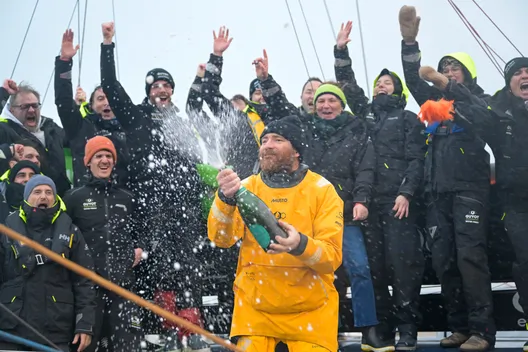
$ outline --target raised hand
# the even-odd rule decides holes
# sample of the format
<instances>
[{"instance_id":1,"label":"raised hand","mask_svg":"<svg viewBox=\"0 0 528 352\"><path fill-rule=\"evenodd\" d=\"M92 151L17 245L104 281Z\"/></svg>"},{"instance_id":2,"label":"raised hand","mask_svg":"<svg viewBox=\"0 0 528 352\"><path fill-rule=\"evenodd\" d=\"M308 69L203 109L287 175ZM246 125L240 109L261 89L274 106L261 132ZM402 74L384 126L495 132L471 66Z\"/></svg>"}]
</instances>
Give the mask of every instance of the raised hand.
<instances>
[{"instance_id":1,"label":"raised hand","mask_svg":"<svg viewBox=\"0 0 528 352\"><path fill-rule=\"evenodd\" d=\"M198 65L197 71L196 75L199 77L203 78L205 75L206 68L206 64L202 63Z\"/></svg>"},{"instance_id":2,"label":"raised hand","mask_svg":"<svg viewBox=\"0 0 528 352\"><path fill-rule=\"evenodd\" d=\"M112 42L112 40L115 34L114 22L107 22L102 24L102 31L105 45L106 44L111 44Z\"/></svg>"},{"instance_id":3,"label":"raised hand","mask_svg":"<svg viewBox=\"0 0 528 352\"><path fill-rule=\"evenodd\" d=\"M5 79L2 87L7 91L9 95L14 95L19 90L15 81L10 79Z\"/></svg>"},{"instance_id":4,"label":"raised hand","mask_svg":"<svg viewBox=\"0 0 528 352\"><path fill-rule=\"evenodd\" d=\"M346 25L342 23L340 30L337 36L336 44L338 49L344 49L346 46L351 40L349 37L352 29L352 21L347 21Z\"/></svg>"},{"instance_id":5,"label":"raised hand","mask_svg":"<svg viewBox=\"0 0 528 352\"><path fill-rule=\"evenodd\" d=\"M66 61L68 61L72 59L80 48L80 45L74 46L73 41L74 37L74 33L71 29L67 29L64 33L63 35L61 49L60 59Z\"/></svg>"},{"instance_id":6,"label":"raised hand","mask_svg":"<svg viewBox=\"0 0 528 352\"><path fill-rule=\"evenodd\" d=\"M268 58L266 50L264 48L263 53L263 57L255 59L252 64L255 65L256 74L258 78L262 81L266 80L268 77L269 73L269 69Z\"/></svg>"},{"instance_id":7,"label":"raised hand","mask_svg":"<svg viewBox=\"0 0 528 352\"><path fill-rule=\"evenodd\" d=\"M399 16L400 29L403 40L407 44L413 44L416 40L419 31L419 27L421 19L420 17L416 15L416 10L414 6L404 6L400 9Z\"/></svg>"},{"instance_id":8,"label":"raised hand","mask_svg":"<svg viewBox=\"0 0 528 352\"><path fill-rule=\"evenodd\" d=\"M86 94L84 90L79 86L76 90L75 101L77 105L81 105L82 103L86 102Z\"/></svg>"},{"instance_id":9,"label":"raised hand","mask_svg":"<svg viewBox=\"0 0 528 352\"><path fill-rule=\"evenodd\" d=\"M214 43L213 50L213 54L217 56L222 56L223 52L229 47L233 39L234 38L229 38L229 28L228 30L225 26L221 26L219 30L218 37L215 31L213 31Z\"/></svg>"}]
</instances>

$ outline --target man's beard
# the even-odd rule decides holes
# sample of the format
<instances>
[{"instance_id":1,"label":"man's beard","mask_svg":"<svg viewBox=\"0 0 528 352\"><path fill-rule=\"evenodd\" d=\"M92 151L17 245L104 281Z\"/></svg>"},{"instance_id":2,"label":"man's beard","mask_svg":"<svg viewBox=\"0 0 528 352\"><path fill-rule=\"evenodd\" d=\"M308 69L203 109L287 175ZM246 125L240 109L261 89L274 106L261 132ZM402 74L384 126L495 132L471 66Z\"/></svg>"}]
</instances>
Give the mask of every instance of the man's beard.
<instances>
[{"instance_id":1,"label":"man's beard","mask_svg":"<svg viewBox=\"0 0 528 352\"><path fill-rule=\"evenodd\" d=\"M35 115L34 120L36 122L35 126L29 126L26 124L28 120L28 118L26 117L23 123L24 127L30 132L34 133L39 131L40 119L40 117Z\"/></svg>"},{"instance_id":2,"label":"man's beard","mask_svg":"<svg viewBox=\"0 0 528 352\"><path fill-rule=\"evenodd\" d=\"M274 153L266 153L266 154L259 156L260 162L261 170L267 173L290 173L293 168L293 158L289 157L285 157ZM265 157L270 156L272 157Z\"/></svg>"}]
</instances>

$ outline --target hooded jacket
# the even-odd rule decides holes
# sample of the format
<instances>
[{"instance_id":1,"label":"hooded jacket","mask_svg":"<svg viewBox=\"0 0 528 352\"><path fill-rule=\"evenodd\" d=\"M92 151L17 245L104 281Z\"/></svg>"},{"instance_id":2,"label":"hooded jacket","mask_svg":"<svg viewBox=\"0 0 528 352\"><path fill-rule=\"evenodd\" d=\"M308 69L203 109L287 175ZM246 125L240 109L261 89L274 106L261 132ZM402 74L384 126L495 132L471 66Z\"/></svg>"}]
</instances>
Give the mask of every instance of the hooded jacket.
<instances>
[{"instance_id":1,"label":"hooded jacket","mask_svg":"<svg viewBox=\"0 0 528 352\"><path fill-rule=\"evenodd\" d=\"M10 311L29 323L54 343L67 343L72 341L75 333L92 334L95 321L95 295L90 280L78 275L18 242L10 240L6 235L0 239L0 300ZM56 253L88 269L93 270L93 263L90 252L81 233L64 210L64 205L58 197L57 202L50 209L39 209L30 207L28 203L24 203L19 211L10 215L5 223L8 227L46 247ZM28 339L40 340L30 332L16 320L3 311L0 315L0 329Z\"/></svg>"},{"instance_id":2,"label":"hooded jacket","mask_svg":"<svg viewBox=\"0 0 528 352\"><path fill-rule=\"evenodd\" d=\"M64 130L60 127L50 118L40 116L39 132L35 133L29 132L15 116L9 111L11 103L7 103L0 118L0 142L9 144L16 143L22 139L28 139L34 142L38 147L38 152L42 156L41 165L42 173L50 177L56 183L58 195L63 195L67 190L71 188L71 184L67 176L64 149L65 137ZM0 171L2 174L8 169L6 164ZM7 159L11 159L13 155L9 155Z\"/></svg>"},{"instance_id":3,"label":"hooded jacket","mask_svg":"<svg viewBox=\"0 0 528 352\"><path fill-rule=\"evenodd\" d=\"M55 104L64 129L66 138L69 143L73 159L74 185L77 187L85 183L89 180L89 172L83 161L85 149L86 141L97 135L101 135L109 138L113 143L117 151L117 160L116 171L118 183L122 186L126 186L128 181L128 166L130 162L130 156L126 134L121 127L117 119L111 120L104 120L101 116L83 108L85 113L83 114L73 99L72 75L71 73L73 61L64 61L57 57L55 61Z\"/></svg>"},{"instance_id":4,"label":"hooded jacket","mask_svg":"<svg viewBox=\"0 0 528 352\"><path fill-rule=\"evenodd\" d=\"M208 236L218 247L229 248L242 238L236 276L234 284L235 298L231 332L231 336L268 336L283 340L303 341L319 345L331 351L337 351L337 335L339 302L338 294L334 286L334 272L340 266L342 258L343 214L343 203L331 183L321 176L302 166L292 175L271 175L260 173L242 181L242 185L261 199L279 217L293 226L301 233L300 246L289 253L270 255L263 250L245 225L236 207L223 202L219 196L215 198L208 220Z\"/></svg>"},{"instance_id":5,"label":"hooded jacket","mask_svg":"<svg viewBox=\"0 0 528 352\"><path fill-rule=\"evenodd\" d=\"M366 121L371 139L373 143L376 156L376 170L375 185L376 197L379 202L393 202L398 195L403 195L410 199L418 192L423 180L423 163L426 150L426 146L423 135L424 126L414 113L405 109L410 93L404 81L394 72L385 69L374 79L373 90L380 76L389 74L394 82L395 94L391 95L379 94L370 104L362 88L358 86L351 64L352 64L347 47L339 49L335 45L334 50L336 79L341 83L350 108L357 115Z\"/></svg>"},{"instance_id":6,"label":"hooded jacket","mask_svg":"<svg viewBox=\"0 0 528 352\"><path fill-rule=\"evenodd\" d=\"M428 147L425 159L425 192L486 191L490 184L490 157L485 149L485 142L474 133L463 128L452 121L447 121L440 123L431 124L425 129ZM438 100L442 98L456 102L462 102L475 109L470 114L475 114L475 118L479 118L479 112L482 107L486 108L489 97L477 83L477 75L475 66L472 59L466 53L455 53L444 56L439 63L439 68L444 58L452 58L458 61L462 66L466 80L464 84L458 84L454 80L450 81L445 91L441 91L430 85L419 77L419 73L421 54L417 43L413 45L407 45L402 40L402 57L405 79L411 93L420 106L428 100Z\"/></svg>"}]
</instances>

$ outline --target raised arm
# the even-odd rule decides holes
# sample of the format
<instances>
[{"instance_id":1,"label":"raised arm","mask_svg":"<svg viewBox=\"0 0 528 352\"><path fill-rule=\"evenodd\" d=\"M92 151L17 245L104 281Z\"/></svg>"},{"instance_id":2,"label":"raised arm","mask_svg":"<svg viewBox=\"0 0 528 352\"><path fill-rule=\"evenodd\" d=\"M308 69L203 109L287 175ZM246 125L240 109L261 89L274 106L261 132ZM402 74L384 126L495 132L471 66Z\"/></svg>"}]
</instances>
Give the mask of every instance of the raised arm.
<instances>
[{"instance_id":1,"label":"raised arm","mask_svg":"<svg viewBox=\"0 0 528 352\"><path fill-rule=\"evenodd\" d=\"M400 28L403 40L401 44L402 48L401 55L405 81L411 93L416 101L420 106L428 100L436 100L442 97L441 93L436 89L420 78L419 73L421 65L421 54L418 43L416 39L419 29L421 18L416 15L416 9L412 6L404 6L400 9L399 18Z\"/></svg>"},{"instance_id":2,"label":"raised arm","mask_svg":"<svg viewBox=\"0 0 528 352\"><path fill-rule=\"evenodd\" d=\"M334 65L336 80L342 85L342 89L347 100L347 103L354 114L362 116L367 113L369 100L364 91L357 83L354 72L352 68L352 62L348 50L347 45L350 41L349 37L352 29L352 22L348 21L346 25L343 23L337 37L337 41L334 50L335 63Z\"/></svg>"},{"instance_id":3,"label":"raised arm","mask_svg":"<svg viewBox=\"0 0 528 352\"><path fill-rule=\"evenodd\" d=\"M206 64L199 64L195 78L189 90L187 99L186 110L188 114L198 114L202 116L206 114L203 111L202 85L205 74L205 70Z\"/></svg>"},{"instance_id":4,"label":"raised arm","mask_svg":"<svg viewBox=\"0 0 528 352\"><path fill-rule=\"evenodd\" d=\"M135 105L120 83L117 79L116 74L114 52L115 44L111 41L115 33L114 28L114 22L102 24L103 35L104 39L101 45L101 56L100 60L101 70L101 82L102 88L115 115L122 127L126 130L131 130L141 126L142 119L146 118L142 111Z\"/></svg>"},{"instance_id":5,"label":"raised arm","mask_svg":"<svg viewBox=\"0 0 528 352\"><path fill-rule=\"evenodd\" d=\"M288 100L280 85L277 83L269 73L269 65L268 56L265 48L263 51L263 57L258 59L254 60L253 64L255 65L256 74L261 83L263 96L264 96L266 103L269 107L269 111L268 116L274 119L279 119L283 117L298 114L298 109L292 104ZM265 124L271 121L264 121Z\"/></svg>"},{"instance_id":6,"label":"raised arm","mask_svg":"<svg viewBox=\"0 0 528 352\"><path fill-rule=\"evenodd\" d=\"M213 31L213 36L214 40L213 47L213 51L206 66L205 76L202 88L202 94L203 98L215 116L221 116L222 112L228 107L231 107L231 103L220 91L220 85L222 81L223 54L229 47L233 39L234 38L229 38L229 29L222 27L219 30L218 37L215 31Z\"/></svg>"},{"instance_id":7,"label":"raised arm","mask_svg":"<svg viewBox=\"0 0 528 352\"><path fill-rule=\"evenodd\" d=\"M13 95L19 90L15 81L10 79L5 79L3 83L2 87L0 87L0 111L1 113L3 109L7 103L11 95Z\"/></svg>"},{"instance_id":8,"label":"raised arm","mask_svg":"<svg viewBox=\"0 0 528 352\"><path fill-rule=\"evenodd\" d=\"M81 130L83 118L78 106L73 97L72 74L72 67L73 63L72 59L76 54L79 49L79 44L75 48L73 44L74 34L72 30L68 29L63 35L62 41L61 52L60 56L56 57L55 62L55 76L54 80L55 102L58 114L66 134L66 138L70 140L74 139Z\"/></svg>"}]
</instances>

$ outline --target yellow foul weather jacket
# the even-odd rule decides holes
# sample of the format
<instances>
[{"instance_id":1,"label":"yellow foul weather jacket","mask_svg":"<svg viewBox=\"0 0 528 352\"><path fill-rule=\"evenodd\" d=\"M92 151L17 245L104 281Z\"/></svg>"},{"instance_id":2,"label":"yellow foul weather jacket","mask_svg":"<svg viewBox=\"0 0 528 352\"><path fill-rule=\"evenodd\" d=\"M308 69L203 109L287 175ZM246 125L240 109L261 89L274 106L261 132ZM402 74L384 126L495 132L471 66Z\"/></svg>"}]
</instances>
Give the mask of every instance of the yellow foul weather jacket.
<instances>
[{"instance_id":1,"label":"yellow foul weather jacket","mask_svg":"<svg viewBox=\"0 0 528 352\"><path fill-rule=\"evenodd\" d=\"M333 283L335 270L340 266L342 258L343 216L343 203L331 183L321 176L308 170L301 182L289 188L272 188L265 184L260 174L250 176L242 182L243 186L260 198L277 217L290 224L299 232L307 237L307 244L303 253L297 256L287 253L272 255L267 253L262 249L244 224L237 208L226 203L216 196L208 218L208 237L219 247L227 248L242 239L234 288L235 300L231 331L231 336L266 336L284 340L302 341L316 344L333 351L337 351L338 315L339 297Z\"/></svg>"}]
</instances>

